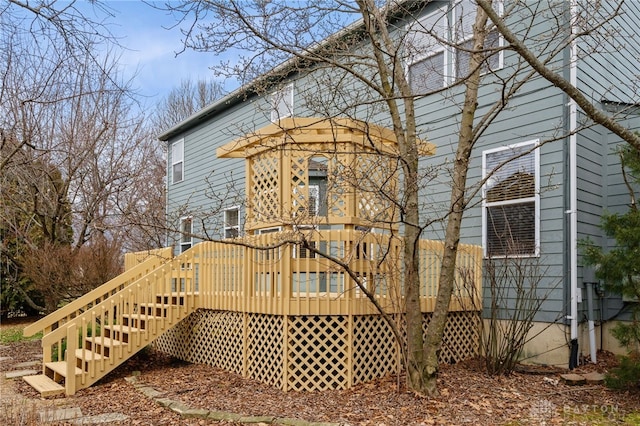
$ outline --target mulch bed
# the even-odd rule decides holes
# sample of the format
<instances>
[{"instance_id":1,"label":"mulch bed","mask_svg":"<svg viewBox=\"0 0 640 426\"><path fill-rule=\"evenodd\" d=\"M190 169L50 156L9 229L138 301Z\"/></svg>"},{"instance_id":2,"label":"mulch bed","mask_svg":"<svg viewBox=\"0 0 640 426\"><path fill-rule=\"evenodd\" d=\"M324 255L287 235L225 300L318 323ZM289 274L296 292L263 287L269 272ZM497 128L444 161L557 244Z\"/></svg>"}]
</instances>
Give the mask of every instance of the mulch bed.
<instances>
[{"instance_id":1,"label":"mulch bed","mask_svg":"<svg viewBox=\"0 0 640 426\"><path fill-rule=\"evenodd\" d=\"M601 424L636 424L634 418L640 420L640 390L614 391L602 385L568 386L559 381L558 369L538 367L533 371L516 372L509 376L487 376L482 359L475 359L453 365L442 365L439 380L440 396L433 398L421 398L407 391L402 381L394 376L359 385L351 389L319 392L284 392L269 386L214 367L184 363L156 351L143 351L95 385L61 401L54 402L81 408L85 416L118 411L131 416L124 424L147 425L168 425L175 424L194 425L223 423L198 419L184 419L146 398L123 378L141 370L139 380L159 391L167 398L178 400L192 407L256 416L263 415L303 419L310 421L345 423L351 425L528 425L593 424L594 417ZM0 356L13 356L12 363L31 361L41 350L39 341L13 343L0 351ZM594 371L604 372L616 364L616 358L610 353L600 352L598 365L586 364L573 372L583 373ZM39 399L39 395L21 380L3 382L3 393L11 391L27 398Z\"/></svg>"}]
</instances>

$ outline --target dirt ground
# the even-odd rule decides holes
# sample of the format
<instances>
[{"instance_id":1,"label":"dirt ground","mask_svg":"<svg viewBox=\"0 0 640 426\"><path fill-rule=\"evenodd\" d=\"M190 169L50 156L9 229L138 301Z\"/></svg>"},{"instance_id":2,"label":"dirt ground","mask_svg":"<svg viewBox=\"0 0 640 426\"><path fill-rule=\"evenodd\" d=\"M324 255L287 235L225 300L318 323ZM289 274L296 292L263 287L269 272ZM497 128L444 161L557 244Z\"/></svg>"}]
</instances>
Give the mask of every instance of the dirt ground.
<instances>
[{"instance_id":1,"label":"dirt ground","mask_svg":"<svg viewBox=\"0 0 640 426\"><path fill-rule=\"evenodd\" d=\"M439 381L440 396L429 399L417 397L398 384L397 377L389 377L346 390L318 392L283 392L271 387L213 367L183 363L157 352L147 351L137 355L91 388L79 391L75 396L43 399L22 380L6 380L3 375L17 363L31 361L41 352L40 341L10 343L0 350L0 357L12 357L11 361L0 363L2 375L0 393L3 414L0 414L0 424L39 424L19 421L11 413L21 412L22 417L37 417L24 414L48 407L80 407L84 416L116 412L130 416L126 421L108 423L128 425L206 425L227 423L196 419L185 419L145 397L124 379L135 371L141 371L139 379L171 399L178 400L192 407L257 416L264 415L352 425L570 425L640 425L640 389L629 391L613 391L601 385L569 386L560 382L558 370L540 369L535 373L515 373L508 377L492 377L485 374L480 358L455 365L442 365ZM600 352L600 364L580 367L576 372L603 371L616 364L615 356Z\"/></svg>"}]
</instances>

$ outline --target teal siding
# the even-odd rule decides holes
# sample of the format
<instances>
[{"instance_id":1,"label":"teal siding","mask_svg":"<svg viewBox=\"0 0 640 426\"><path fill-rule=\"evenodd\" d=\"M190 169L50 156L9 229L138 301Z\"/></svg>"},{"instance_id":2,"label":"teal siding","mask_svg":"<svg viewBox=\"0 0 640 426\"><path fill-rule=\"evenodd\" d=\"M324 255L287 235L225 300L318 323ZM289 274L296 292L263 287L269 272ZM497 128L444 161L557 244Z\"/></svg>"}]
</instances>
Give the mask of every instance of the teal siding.
<instances>
[{"instance_id":1,"label":"teal siding","mask_svg":"<svg viewBox=\"0 0 640 426\"><path fill-rule=\"evenodd\" d=\"M638 73L640 53L640 44L637 40L640 36L640 2L634 1L626 1L619 14L613 17L613 9L619 2L597 2L587 1L587 8L593 15L588 23L593 25L606 19L610 19L599 32L603 35L581 39L578 43L580 60L578 76L579 80L579 87L596 102L604 100L627 103L640 103L640 94L638 90L638 84L640 80Z\"/></svg>"},{"instance_id":2,"label":"teal siding","mask_svg":"<svg viewBox=\"0 0 640 426\"><path fill-rule=\"evenodd\" d=\"M223 209L244 204L245 166L245 159L219 159L215 156L217 148L245 134L267 124L263 109L250 102L245 102L224 111L212 120L198 126L179 136L172 138L169 143L184 138L184 180L176 184L168 183L168 220L172 228L176 228L180 217L193 216L194 234L205 234L210 238L221 238L223 234ZM174 246L178 238L175 234L170 236L169 244ZM170 156L167 164L171 164Z\"/></svg>"}]
</instances>

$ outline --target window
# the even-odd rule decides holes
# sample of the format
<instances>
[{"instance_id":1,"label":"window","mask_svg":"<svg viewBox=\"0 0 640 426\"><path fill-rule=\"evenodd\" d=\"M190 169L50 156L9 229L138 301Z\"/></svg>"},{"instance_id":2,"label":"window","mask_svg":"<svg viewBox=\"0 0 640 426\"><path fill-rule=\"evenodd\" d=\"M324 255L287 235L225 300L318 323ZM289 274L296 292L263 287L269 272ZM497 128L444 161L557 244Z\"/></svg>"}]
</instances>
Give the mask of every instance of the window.
<instances>
[{"instance_id":1,"label":"window","mask_svg":"<svg viewBox=\"0 0 640 426\"><path fill-rule=\"evenodd\" d=\"M539 152L536 148L538 140L502 148L485 151L483 155L483 175L486 180L483 192L483 235L485 255L491 257L500 256L533 256L539 254Z\"/></svg>"},{"instance_id":2,"label":"window","mask_svg":"<svg viewBox=\"0 0 640 426\"><path fill-rule=\"evenodd\" d=\"M276 122L283 118L293 116L293 85L291 84L271 94L271 121Z\"/></svg>"},{"instance_id":3,"label":"window","mask_svg":"<svg viewBox=\"0 0 640 426\"><path fill-rule=\"evenodd\" d=\"M304 186L293 188L293 192L294 196L293 205L295 209L294 215L297 216L299 215L303 217L313 217L318 216L320 205L320 189L319 185L308 185L308 196L304 198L303 191Z\"/></svg>"},{"instance_id":4,"label":"window","mask_svg":"<svg viewBox=\"0 0 640 426\"><path fill-rule=\"evenodd\" d=\"M180 225L180 229L181 235L180 243L181 253L191 248L193 240L192 233L193 235L192 221L192 217L186 217L181 219Z\"/></svg>"},{"instance_id":5,"label":"window","mask_svg":"<svg viewBox=\"0 0 640 426\"><path fill-rule=\"evenodd\" d=\"M316 258L317 256L315 252L306 248L302 244L298 244L293 246L293 251L292 258ZM310 248L317 249L316 241L308 241L307 243Z\"/></svg>"},{"instance_id":6,"label":"window","mask_svg":"<svg viewBox=\"0 0 640 426\"><path fill-rule=\"evenodd\" d=\"M450 9L442 8L418 20L409 26L406 40L407 68L407 79L415 94L425 94L442 88L455 78L456 80L466 77L470 71L469 67L473 42L473 32L472 27L475 21L477 6L472 0L460 0ZM501 68L501 53L488 56L483 67L484 72ZM498 32L494 30L488 34L485 44L488 48L495 48L499 46L501 41ZM493 6L502 14L502 1L496 1ZM460 48L449 47L454 45Z\"/></svg>"},{"instance_id":7,"label":"window","mask_svg":"<svg viewBox=\"0 0 640 426\"><path fill-rule=\"evenodd\" d=\"M441 9L417 21L410 27L406 45L408 57L408 80L415 93L424 93L442 88L445 83L445 45L437 39L445 40L447 31L446 9Z\"/></svg>"},{"instance_id":8,"label":"window","mask_svg":"<svg viewBox=\"0 0 640 426\"><path fill-rule=\"evenodd\" d=\"M308 216L317 216L319 209L319 185L309 185L308 191L309 195L307 205Z\"/></svg>"},{"instance_id":9,"label":"window","mask_svg":"<svg viewBox=\"0 0 640 426\"><path fill-rule=\"evenodd\" d=\"M235 238L239 236L240 230L240 220L239 207L235 207L224 210L224 238Z\"/></svg>"},{"instance_id":10,"label":"window","mask_svg":"<svg viewBox=\"0 0 640 426\"><path fill-rule=\"evenodd\" d=\"M477 10L477 5L470 0L463 0L455 5L453 12L453 30L454 42L461 48L455 49L454 60L455 79L462 79L468 76L471 71L470 67L471 51L474 43L473 34L473 26ZM486 72L500 68L500 54L494 54L486 58L485 62L482 66L482 71ZM500 43L500 39L498 31L493 29L486 37L485 44L485 49L497 48ZM498 12L500 12L501 2L494 2L494 7L498 8Z\"/></svg>"},{"instance_id":11,"label":"window","mask_svg":"<svg viewBox=\"0 0 640 426\"><path fill-rule=\"evenodd\" d=\"M171 152L172 166L172 183L177 183L183 181L184 144L184 139L173 143Z\"/></svg>"}]
</instances>

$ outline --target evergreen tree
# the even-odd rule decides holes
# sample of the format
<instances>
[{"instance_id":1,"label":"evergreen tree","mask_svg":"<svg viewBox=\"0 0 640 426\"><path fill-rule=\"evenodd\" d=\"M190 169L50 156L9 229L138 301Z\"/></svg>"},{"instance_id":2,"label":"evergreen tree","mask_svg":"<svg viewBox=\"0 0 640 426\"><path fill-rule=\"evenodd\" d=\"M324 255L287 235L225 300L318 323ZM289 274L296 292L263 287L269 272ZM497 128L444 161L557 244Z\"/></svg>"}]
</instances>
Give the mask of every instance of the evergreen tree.
<instances>
[{"instance_id":1,"label":"evergreen tree","mask_svg":"<svg viewBox=\"0 0 640 426\"><path fill-rule=\"evenodd\" d=\"M623 214L615 213L607 213L602 218L602 227L607 237L615 239L615 247L606 252L591 242L586 243L585 256L585 263L596 267L596 276L604 282L606 289L631 299L640 300L640 211L637 205L637 196L640 186L640 152L629 145L619 148L622 170L622 174L630 196L629 210ZM632 306L631 321L618 323L612 331L615 338L631 352L629 356L624 358L619 368L613 371L609 378L608 383L617 387L640 383L640 364L636 362L640 346L640 303L636 303Z\"/></svg>"}]
</instances>

